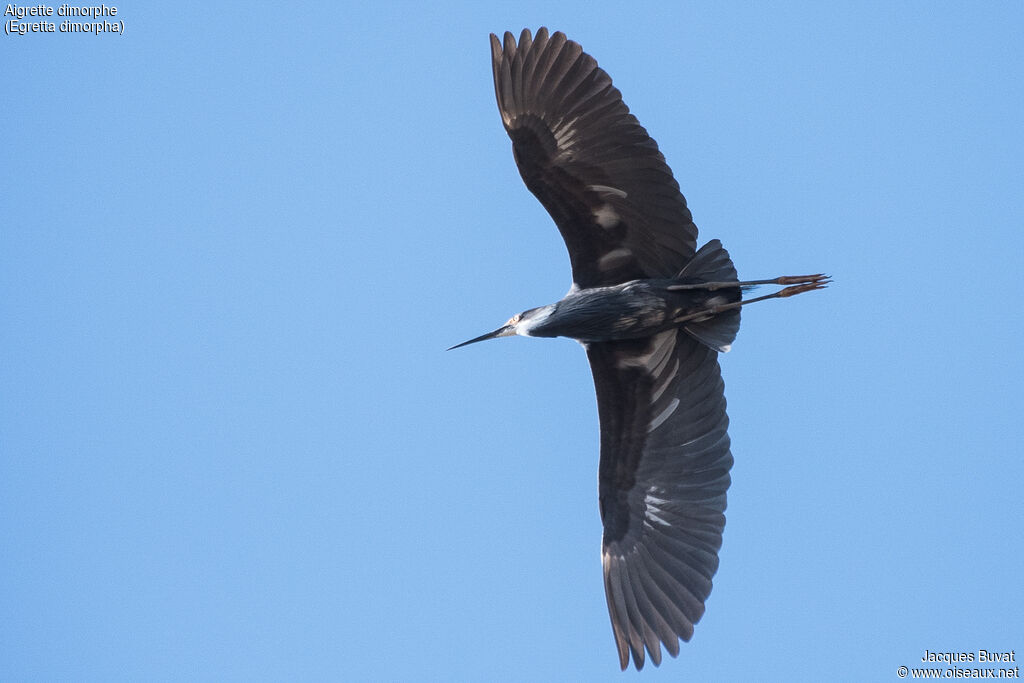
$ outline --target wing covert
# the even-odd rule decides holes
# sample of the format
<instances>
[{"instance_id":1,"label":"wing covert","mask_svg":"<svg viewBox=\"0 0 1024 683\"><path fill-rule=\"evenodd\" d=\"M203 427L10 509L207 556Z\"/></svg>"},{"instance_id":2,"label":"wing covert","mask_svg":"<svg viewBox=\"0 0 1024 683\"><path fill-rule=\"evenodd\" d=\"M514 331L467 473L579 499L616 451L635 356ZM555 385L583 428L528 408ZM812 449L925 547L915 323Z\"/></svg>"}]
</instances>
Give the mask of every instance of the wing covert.
<instances>
[{"instance_id":1,"label":"wing covert","mask_svg":"<svg viewBox=\"0 0 1024 683\"><path fill-rule=\"evenodd\" d=\"M646 649L655 665L661 664L661 644L676 657L680 639L688 641L704 611L704 603L710 593L725 522L726 497L732 464L724 390L716 353L681 330L671 330L647 339L588 344L587 349L596 387L601 430L601 448L599 482L601 515L604 526L602 557L607 602L622 668L627 667L631 654L637 670L644 666Z\"/></svg>"},{"instance_id":2,"label":"wing covert","mask_svg":"<svg viewBox=\"0 0 1024 683\"><path fill-rule=\"evenodd\" d=\"M671 277L678 273L695 252L697 230L679 187L656 144L626 106L610 78L582 48L559 31L551 35L542 27L534 37L524 29L517 44L512 33L505 32L503 43L491 33L492 61L496 96L503 123L513 143L514 156L524 182L551 214L569 250L574 282L580 287L612 285L638 278Z\"/></svg>"}]
</instances>

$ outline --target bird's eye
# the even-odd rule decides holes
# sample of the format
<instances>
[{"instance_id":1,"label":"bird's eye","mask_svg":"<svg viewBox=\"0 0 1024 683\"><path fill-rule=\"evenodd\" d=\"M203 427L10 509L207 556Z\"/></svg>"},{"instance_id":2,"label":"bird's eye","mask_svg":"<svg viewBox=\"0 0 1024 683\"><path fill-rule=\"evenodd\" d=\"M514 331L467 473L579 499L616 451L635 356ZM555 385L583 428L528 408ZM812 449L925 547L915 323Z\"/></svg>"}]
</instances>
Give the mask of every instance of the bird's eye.
<instances>
[{"instance_id":1,"label":"bird's eye","mask_svg":"<svg viewBox=\"0 0 1024 683\"><path fill-rule=\"evenodd\" d=\"M514 325L518 323L522 317L521 314L516 314L510 319L508 324L510 325Z\"/></svg>"}]
</instances>

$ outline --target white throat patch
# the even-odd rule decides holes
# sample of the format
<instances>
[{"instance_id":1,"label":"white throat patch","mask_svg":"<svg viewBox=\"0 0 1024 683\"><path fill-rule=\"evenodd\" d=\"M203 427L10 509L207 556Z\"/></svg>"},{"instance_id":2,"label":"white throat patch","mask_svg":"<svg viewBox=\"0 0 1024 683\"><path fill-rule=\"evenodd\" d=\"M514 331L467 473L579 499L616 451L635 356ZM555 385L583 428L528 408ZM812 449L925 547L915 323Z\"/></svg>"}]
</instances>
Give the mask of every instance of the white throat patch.
<instances>
[{"instance_id":1,"label":"white throat patch","mask_svg":"<svg viewBox=\"0 0 1024 683\"><path fill-rule=\"evenodd\" d=\"M543 307L537 311L528 319L522 320L516 325L515 334L522 336L532 336L530 332L549 318L553 310L553 305Z\"/></svg>"}]
</instances>

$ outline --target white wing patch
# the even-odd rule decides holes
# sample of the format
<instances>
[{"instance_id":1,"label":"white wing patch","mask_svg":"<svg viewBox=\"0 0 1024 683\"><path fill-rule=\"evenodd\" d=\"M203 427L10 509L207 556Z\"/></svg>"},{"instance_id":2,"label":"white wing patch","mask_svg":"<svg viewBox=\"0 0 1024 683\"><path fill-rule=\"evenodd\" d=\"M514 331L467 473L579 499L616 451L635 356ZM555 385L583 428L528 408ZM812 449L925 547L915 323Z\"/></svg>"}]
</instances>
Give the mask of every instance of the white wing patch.
<instances>
[{"instance_id":1,"label":"white wing patch","mask_svg":"<svg viewBox=\"0 0 1024 683\"><path fill-rule=\"evenodd\" d=\"M578 116L569 121L560 120L557 124L552 127L552 134L555 139L558 150L558 158L563 157L572 147L576 137L577 132L575 126L578 120Z\"/></svg>"},{"instance_id":2,"label":"white wing patch","mask_svg":"<svg viewBox=\"0 0 1024 683\"><path fill-rule=\"evenodd\" d=\"M646 353L630 357L621 357L617 364L619 368L639 367L654 375L658 374L656 370L665 363L667 358L675 345L676 330L668 330L657 334L652 337L650 350Z\"/></svg>"},{"instance_id":3,"label":"white wing patch","mask_svg":"<svg viewBox=\"0 0 1024 683\"><path fill-rule=\"evenodd\" d=\"M651 421L648 427L648 433L655 431L659 427L669 418L678 406L680 402L678 398L673 398L662 412Z\"/></svg>"},{"instance_id":4,"label":"white wing patch","mask_svg":"<svg viewBox=\"0 0 1024 683\"><path fill-rule=\"evenodd\" d=\"M603 270L608 270L632 256L633 252L626 248L617 248L603 255L598 261L598 267Z\"/></svg>"},{"instance_id":5,"label":"white wing patch","mask_svg":"<svg viewBox=\"0 0 1024 683\"><path fill-rule=\"evenodd\" d=\"M607 229L614 227L621 222L620 216L611 205L606 203L591 212L600 227Z\"/></svg>"},{"instance_id":6,"label":"white wing patch","mask_svg":"<svg viewBox=\"0 0 1024 683\"><path fill-rule=\"evenodd\" d=\"M604 185L588 185L586 189L599 193L607 199L609 195L623 199L628 197L628 193L620 189Z\"/></svg>"},{"instance_id":7,"label":"white wing patch","mask_svg":"<svg viewBox=\"0 0 1024 683\"><path fill-rule=\"evenodd\" d=\"M661 397L665 391L670 385L675 377L679 367L679 360L676 358L670 371L666 373L662 372L665 366L662 366L653 373L658 379L651 397L651 402L653 406Z\"/></svg>"},{"instance_id":8,"label":"white wing patch","mask_svg":"<svg viewBox=\"0 0 1024 683\"><path fill-rule=\"evenodd\" d=\"M660 507L669 503L667 500L654 496L650 490L644 497L645 509L645 519L664 526L671 526L670 522L658 515L664 511Z\"/></svg>"}]
</instances>

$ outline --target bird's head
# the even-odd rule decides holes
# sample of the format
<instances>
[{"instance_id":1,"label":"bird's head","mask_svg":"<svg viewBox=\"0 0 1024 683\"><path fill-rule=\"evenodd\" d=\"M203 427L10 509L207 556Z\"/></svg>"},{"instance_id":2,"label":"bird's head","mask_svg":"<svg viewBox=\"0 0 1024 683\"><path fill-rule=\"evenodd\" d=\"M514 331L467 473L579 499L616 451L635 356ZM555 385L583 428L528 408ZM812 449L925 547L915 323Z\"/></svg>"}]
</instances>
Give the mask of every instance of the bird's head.
<instances>
[{"instance_id":1,"label":"bird's head","mask_svg":"<svg viewBox=\"0 0 1024 683\"><path fill-rule=\"evenodd\" d=\"M518 335L525 336L532 336L531 331L550 316L555 305L551 305L529 309L510 318L504 325L493 331L449 348L449 350L494 338Z\"/></svg>"}]
</instances>

